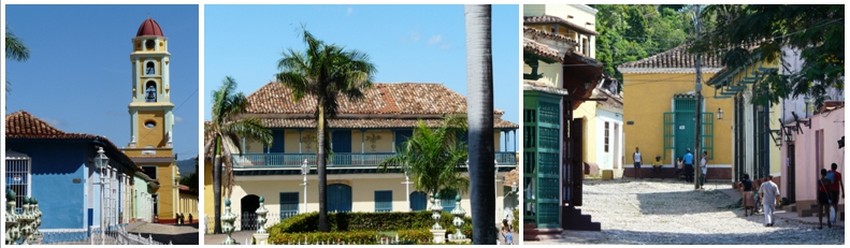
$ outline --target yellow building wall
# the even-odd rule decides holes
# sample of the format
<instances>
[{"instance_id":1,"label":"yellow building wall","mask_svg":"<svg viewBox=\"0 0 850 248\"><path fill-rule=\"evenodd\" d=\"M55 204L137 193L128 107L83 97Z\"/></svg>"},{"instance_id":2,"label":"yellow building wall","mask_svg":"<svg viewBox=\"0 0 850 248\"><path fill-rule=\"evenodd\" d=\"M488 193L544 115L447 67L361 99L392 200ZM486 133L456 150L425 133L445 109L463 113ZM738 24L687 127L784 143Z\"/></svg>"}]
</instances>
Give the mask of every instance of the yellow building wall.
<instances>
[{"instance_id":1,"label":"yellow building wall","mask_svg":"<svg viewBox=\"0 0 850 248\"><path fill-rule=\"evenodd\" d=\"M597 155L597 147L596 142L605 137L596 137L595 135L598 127L592 123L592 121L596 115L597 102L593 101L586 101L579 106L573 113L574 115L573 119L583 119L582 126L584 129L582 145L582 157L585 162L598 163L596 153Z\"/></svg>"},{"instance_id":2,"label":"yellow building wall","mask_svg":"<svg viewBox=\"0 0 850 248\"><path fill-rule=\"evenodd\" d=\"M629 168L634 161L632 155L636 146L640 147L644 160L650 161L656 154L664 154L668 156L662 160L666 164L671 164L675 157L671 157L670 151L663 151L663 113L672 111L672 99L675 94L694 91L694 84L695 74L624 74L623 94L624 98L623 116L625 141L625 166ZM733 163L733 132L732 127L734 114L733 99L714 99L715 89L704 85L702 92L704 103L704 111L715 113L714 124L714 157L710 158L709 164L729 166ZM717 119L717 108L724 109L724 119ZM703 73L703 79L711 78L714 73ZM633 121L634 125L628 125L628 121Z\"/></svg>"},{"instance_id":3,"label":"yellow building wall","mask_svg":"<svg viewBox=\"0 0 850 248\"><path fill-rule=\"evenodd\" d=\"M390 130L366 130L364 133L359 130L351 130L351 144L352 152L357 153L361 152L361 150L365 153L388 153L393 152L394 133Z\"/></svg>"},{"instance_id":4,"label":"yellow building wall","mask_svg":"<svg viewBox=\"0 0 850 248\"><path fill-rule=\"evenodd\" d=\"M198 209L199 205L198 196L187 193L181 192L179 194L179 203L178 212L183 214L185 219L186 223L188 223L189 214L192 214L193 221L198 220Z\"/></svg>"},{"instance_id":5,"label":"yellow building wall","mask_svg":"<svg viewBox=\"0 0 850 248\"><path fill-rule=\"evenodd\" d=\"M160 186L156 193L158 194L158 218L161 220L172 219L176 218L175 214L176 214L178 204L179 194L175 181L175 177L178 176L176 164L170 163L172 164L157 164L157 179L160 184Z\"/></svg>"},{"instance_id":6,"label":"yellow building wall","mask_svg":"<svg viewBox=\"0 0 850 248\"><path fill-rule=\"evenodd\" d=\"M300 140L302 143L300 148L302 153L313 153L317 152L316 134L315 130L302 130L300 133L298 130L288 129L283 132L285 133L284 148L286 153L299 153L299 133L301 137Z\"/></svg>"},{"instance_id":7,"label":"yellow building wall","mask_svg":"<svg viewBox=\"0 0 850 248\"><path fill-rule=\"evenodd\" d=\"M204 202L203 213L206 217L211 219L214 218L215 211L214 210L214 199L213 178L212 174L213 172L213 168L212 161L204 160L203 187L203 196Z\"/></svg>"},{"instance_id":8,"label":"yellow building wall","mask_svg":"<svg viewBox=\"0 0 850 248\"><path fill-rule=\"evenodd\" d=\"M137 130L139 130L138 145L139 148L144 148L149 146L158 147L165 147L167 140L162 137L165 137L164 128L165 123L164 119L165 111L139 111L138 116ZM152 128L147 128L144 124L150 120L155 122L156 126Z\"/></svg>"}]
</instances>

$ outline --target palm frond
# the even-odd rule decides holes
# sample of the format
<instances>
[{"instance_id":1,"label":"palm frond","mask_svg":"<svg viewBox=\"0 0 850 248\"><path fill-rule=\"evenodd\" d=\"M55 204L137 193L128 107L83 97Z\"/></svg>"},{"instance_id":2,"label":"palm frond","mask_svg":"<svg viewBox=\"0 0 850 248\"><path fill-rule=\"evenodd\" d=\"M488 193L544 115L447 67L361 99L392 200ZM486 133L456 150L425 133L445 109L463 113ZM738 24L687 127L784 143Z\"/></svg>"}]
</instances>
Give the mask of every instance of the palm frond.
<instances>
[{"instance_id":1,"label":"palm frond","mask_svg":"<svg viewBox=\"0 0 850 248\"><path fill-rule=\"evenodd\" d=\"M28 48L14 33L7 31L5 40L6 44L5 51L6 49L6 57L18 61L25 61L29 59L30 53Z\"/></svg>"}]
</instances>

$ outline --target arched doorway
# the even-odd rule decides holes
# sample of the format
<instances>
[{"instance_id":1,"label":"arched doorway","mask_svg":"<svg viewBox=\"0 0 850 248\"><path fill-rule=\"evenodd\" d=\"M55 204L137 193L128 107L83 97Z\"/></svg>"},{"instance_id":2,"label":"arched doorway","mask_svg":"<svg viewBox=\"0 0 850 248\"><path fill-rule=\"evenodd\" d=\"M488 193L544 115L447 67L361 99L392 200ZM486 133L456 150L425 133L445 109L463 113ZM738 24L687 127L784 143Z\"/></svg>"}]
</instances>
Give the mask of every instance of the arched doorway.
<instances>
[{"instance_id":1,"label":"arched doorway","mask_svg":"<svg viewBox=\"0 0 850 248\"><path fill-rule=\"evenodd\" d=\"M411 211L418 211L425 210L427 206L427 198L425 193L420 191L415 191L410 194L410 207Z\"/></svg>"},{"instance_id":2,"label":"arched doorway","mask_svg":"<svg viewBox=\"0 0 850 248\"><path fill-rule=\"evenodd\" d=\"M242 198L240 204L242 211L240 215L241 219L241 230L257 230L257 217L255 212L259 207L259 196L251 194L253 195L248 195Z\"/></svg>"},{"instance_id":3,"label":"arched doorway","mask_svg":"<svg viewBox=\"0 0 850 248\"><path fill-rule=\"evenodd\" d=\"M350 186L343 184L332 184L327 186L327 208L328 212L350 212L352 209L352 191Z\"/></svg>"}]
</instances>

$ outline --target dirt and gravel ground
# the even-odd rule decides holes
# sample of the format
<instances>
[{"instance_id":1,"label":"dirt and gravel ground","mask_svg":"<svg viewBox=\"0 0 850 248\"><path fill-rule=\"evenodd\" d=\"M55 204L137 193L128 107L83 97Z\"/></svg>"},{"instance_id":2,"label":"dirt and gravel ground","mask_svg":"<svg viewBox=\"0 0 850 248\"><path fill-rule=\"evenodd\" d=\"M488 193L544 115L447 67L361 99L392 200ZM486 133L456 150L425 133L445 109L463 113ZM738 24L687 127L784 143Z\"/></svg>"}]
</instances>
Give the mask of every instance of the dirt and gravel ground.
<instances>
[{"instance_id":1,"label":"dirt and gravel ground","mask_svg":"<svg viewBox=\"0 0 850 248\"><path fill-rule=\"evenodd\" d=\"M730 244L844 244L844 234L843 221L839 227L819 229L815 219L814 223L793 218L778 218L774 227L765 227L763 215L743 217L742 209L735 207L739 197L727 182L707 183L704 190L694 190L693 185L671 180L633 180L623 179L607 181L592 180L585 181L582 212L591 215L594 222L601 222L603 232L565 231L562 235L542 236L540 242L524 242L524 244ZM785 216L793 216L792 212Z\"/></svg>"}]
</instances>

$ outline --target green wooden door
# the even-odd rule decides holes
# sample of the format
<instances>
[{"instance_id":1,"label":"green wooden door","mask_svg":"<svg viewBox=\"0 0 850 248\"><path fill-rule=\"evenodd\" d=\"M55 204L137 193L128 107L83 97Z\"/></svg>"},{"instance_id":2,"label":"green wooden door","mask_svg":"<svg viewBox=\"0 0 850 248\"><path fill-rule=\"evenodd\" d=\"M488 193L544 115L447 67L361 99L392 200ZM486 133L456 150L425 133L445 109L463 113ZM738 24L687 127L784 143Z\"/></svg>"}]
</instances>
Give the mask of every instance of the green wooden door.
<instances>
[{"instance_id":1,"label":"green wooden door","mask_svg":"<svg viewBox=\"0 0 850 248\"><path fill-rule=\"evenodd\" d=\"M537 92L525 92L524 101L524 156L524 174L526 194L524 200L526 205L525 222L534 222L538 228L560 228L560 156L560 128L561 112L558 96Z\"/></svg>"}]
</instances>

